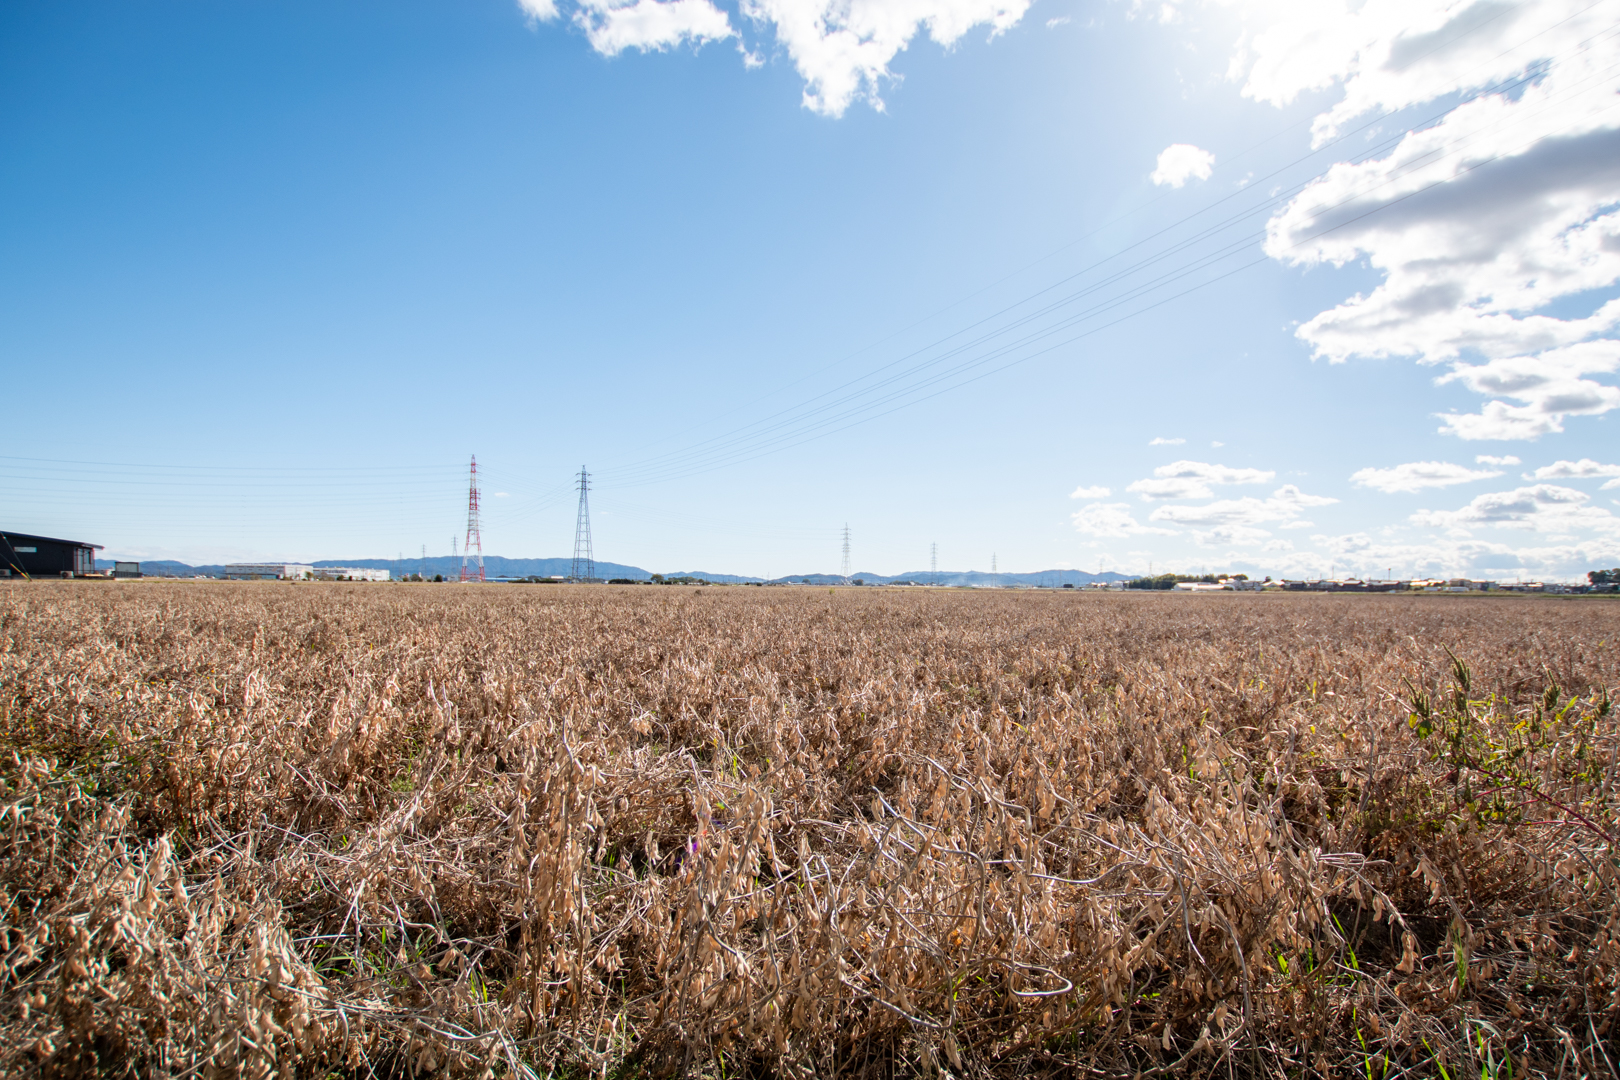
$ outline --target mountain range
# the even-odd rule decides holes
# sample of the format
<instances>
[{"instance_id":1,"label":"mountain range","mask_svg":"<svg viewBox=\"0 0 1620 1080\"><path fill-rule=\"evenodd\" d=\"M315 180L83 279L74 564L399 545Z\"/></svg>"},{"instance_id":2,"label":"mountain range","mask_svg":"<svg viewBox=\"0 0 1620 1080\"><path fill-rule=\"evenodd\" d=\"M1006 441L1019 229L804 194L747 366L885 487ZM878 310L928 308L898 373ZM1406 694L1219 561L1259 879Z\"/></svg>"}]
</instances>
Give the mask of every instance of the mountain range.
<instances>
[{"instance_id":1,"label":"mountain range","mask_svg":"<svg viewBox=\"0 0 1620 1080\"><path fill-rule=\"evenodd\" d=\"M912 583L967 587L1003 585L1058 587L1125 580L1130 576L1111 572L1096 574L1068 569L1055 569L1030 573L991 573L979 571L914 571L893 575L864 572L850 574L851 580L872 584ZM443 556L424 559L376 559L322 560L309 564L318 567L348 567L389 570L395 578L421 573L428 578L438 574L449 580L460 577L460 558ZM571 558L511 558L487 555L484 560L486 578L565 577L572 571ZM771 579L704 571L672 571L663 573L665 578L690 577L721 584L747 584L751 583L836 585L843 581L840 575L817 573L793 574ZM145 576L220 577L226 570L223 564L193 565L171 560L141 561ZM603 579L649 580L653 574L643 568L610 562L595 562L596 576ZM111 571L115 563L111 560L97 560L97 570Z\"/></svg>"}]
</instances>

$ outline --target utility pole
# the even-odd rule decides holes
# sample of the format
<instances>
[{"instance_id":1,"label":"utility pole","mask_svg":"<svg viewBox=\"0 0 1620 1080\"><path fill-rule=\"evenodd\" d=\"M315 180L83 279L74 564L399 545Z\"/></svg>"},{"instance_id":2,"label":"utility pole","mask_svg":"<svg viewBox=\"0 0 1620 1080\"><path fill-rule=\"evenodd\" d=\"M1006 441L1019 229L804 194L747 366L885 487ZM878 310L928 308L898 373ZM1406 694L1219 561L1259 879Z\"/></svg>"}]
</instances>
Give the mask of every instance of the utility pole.
<instances>
[{"instance_id":1,"label":"utility pole","mask_svg":"<svg viewBox=\"0 0 1620 1080\"><path fill-rule=\"evenodd\" d=\"M589 581L595 578L594 559L588 506L589 474L582 465L576 484L579 494L579 499L574 550L570 577L576 581Z\"/></svg>"}]
</instances>

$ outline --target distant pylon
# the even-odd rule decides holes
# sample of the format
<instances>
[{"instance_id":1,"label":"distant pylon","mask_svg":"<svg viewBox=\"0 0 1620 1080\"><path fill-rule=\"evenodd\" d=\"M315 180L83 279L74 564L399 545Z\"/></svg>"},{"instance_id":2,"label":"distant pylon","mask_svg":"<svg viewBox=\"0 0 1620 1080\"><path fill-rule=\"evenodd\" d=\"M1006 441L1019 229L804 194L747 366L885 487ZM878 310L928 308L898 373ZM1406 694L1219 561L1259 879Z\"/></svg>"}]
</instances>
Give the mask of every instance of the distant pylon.
<instances>
[{"instance_id":1,"label":"distant pylon","mask_svg":"<svg viewBox=\"0 0 1620 1080\"><path fill-rule=\"evenodd\" d=\"M937 542L931 543L930 564L930 578L932 584L938 584L937 555Z\"/></svg>"},{"instance_id":2,"label":"distant pylon","mask_svg":"<svg viewBox=\"0 0 1620 1080\"><path fill-rule=\"evenodd\" d=\"M461 555L460 582L474 581L481 582L485 581L485 573L481 539L480 498L477 475L476 456L471 459L467 531Z\"/></svg>"},{"instance_id":3,"label":"distant pylon","mask_svg":"<svg viewBox=\"0 0 1620 1080\"><path fill-rule=\"evenodd\" d=\"M846 523L843 529L842 540L842 554L841 575L844 585L850 585L851 563L851 557L850 550L851 540L849 527Z\"/></svg>"},{"instance_id":4,"label":"distant pylon","mask_svg":"<svg viewBox=\"0 0 1620 1080\"><path fill-rule=\"evenodd\" d=\"M583 465L576 482L579 493L579 499L574 550L570 577L577 581L589 581L595 577L594 562L588 504L589 476Z\"/></svg>"},{"instance_id":5,"label":"distant pylon","mask_svg":"<svg viewBox=\"0 0 1620 1080\"><path fill-rule=\"evenodd\" d=\"M996 555L994 552L992 555L992 570L991 568L992 585L999 585L999 578L997 568L997 562Z\"/></svg>"}]
</instances>

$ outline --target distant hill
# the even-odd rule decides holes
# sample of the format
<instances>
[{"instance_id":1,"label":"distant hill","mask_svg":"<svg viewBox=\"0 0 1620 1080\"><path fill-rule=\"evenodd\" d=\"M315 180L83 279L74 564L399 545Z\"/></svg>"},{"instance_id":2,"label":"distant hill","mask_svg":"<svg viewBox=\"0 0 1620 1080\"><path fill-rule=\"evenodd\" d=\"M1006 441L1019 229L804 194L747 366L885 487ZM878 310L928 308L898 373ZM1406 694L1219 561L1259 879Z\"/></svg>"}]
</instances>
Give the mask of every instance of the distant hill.
<instances>
[{"instance_id":1,"label":"distant hill","mask_svg":"<svg viewBox=\"0 0 1620 1080\"><path fill-rule=\"evenodd\" d=\"M1077 586L1100 582L1131 580L1133 576L1109 572L1095 574L1073 570L1049 570L1029 573L992 573L976 571L915 571L894 575L884 575L867 572L851 573L851 580L859 579L868 584L888 584L896 582L909 582L959 587L1018 586L1046 587ZM820 574L798 574L772 579L772 583L808 583L818 585L835 585L843 580L840 575Z\"/></svg>"},{"instance_id":2,"label":"distant hill","mask_svg":"<svg viewBox=\"0 0 1620 1080\"><path fill-rule=\"evenodd\" d=\"M890 576L865 571L850 575L869 584L910 582L960 587L1085 585L1095 582L1129 580L1131 576L1110 572L1095 574L1073 570L1050 570L1031 573L991 573L976 571L914 571ZM320 567L338 566L388 570L397 578L422 572L428 579L437 574L452 580L460 577L460 557L439 556L426 559L337 559L317 561L309 565ZM573 561L568 558L511 558L487 555L484 560L486 578L556 577L569 575ZM149 560L140 562L144 575L183 577L224 575L223 564L192 565L172 560ZM601 561L594 563L598 579L620 578L641 581L650 580L652 573L640 567ZM705 571L668 571L663 577L691 577L722 584L762 583L767 579ZM843 581L839 575L815 573L783 576L769 581L778 584L807 582L816 585L836 585ZM113 560L97 560L97 570L110 571L115 566Z\"/></svg>"}]
</instances>

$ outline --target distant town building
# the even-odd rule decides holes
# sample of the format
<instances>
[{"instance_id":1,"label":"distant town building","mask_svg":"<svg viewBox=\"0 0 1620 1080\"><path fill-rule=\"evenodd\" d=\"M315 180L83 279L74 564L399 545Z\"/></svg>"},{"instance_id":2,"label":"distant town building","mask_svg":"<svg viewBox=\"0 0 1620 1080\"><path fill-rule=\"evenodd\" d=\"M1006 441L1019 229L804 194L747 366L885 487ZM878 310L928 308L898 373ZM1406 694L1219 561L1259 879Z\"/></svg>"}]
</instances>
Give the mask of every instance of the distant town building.
<instances>
[{"instance_id":1,"label":"distant town building","mask_svg":"<svg viewBox=\"0 0 1620 1080\"><path fill-rule=\"evenodd\" d=\"M53 577L95 574L95 552L104 546L77 541L13 532L0 532L0 577Z\"/></svg>"},{"instance_id":2,"label":"distant town building","mask_svg":"<svg viewBox=\"0 0 1620 1080\"><path fill-rule=\"evenodd\" d=\"M142 577L139 562L127 561L115 561L112 576L118 579L137 579Z\"/></svg>"},{"instance_id":3,"label":"distant town building","mask_svg":"<svg viewBox=\"0 0 1620 1080\"><path fill-rule=\"evenodd\" d=\"M313 567L310 576L317 580L332 581L342 580L351 581L384 582L391 580L390 570L378 569L343 567Z\"/></svg>"},{"instance_id":4,"label":"distant town building","mask_svg":"<svg viewBox=\"0 0 1620 1080\"><path fill-rule=\"evenodd\" d=\"M302 564L239 563L226 565L223 569L223 577L228 580L307 580L314 575L314 567Z\"/></svg>"}]
</instances>

